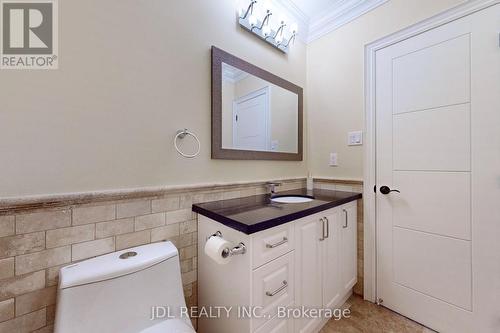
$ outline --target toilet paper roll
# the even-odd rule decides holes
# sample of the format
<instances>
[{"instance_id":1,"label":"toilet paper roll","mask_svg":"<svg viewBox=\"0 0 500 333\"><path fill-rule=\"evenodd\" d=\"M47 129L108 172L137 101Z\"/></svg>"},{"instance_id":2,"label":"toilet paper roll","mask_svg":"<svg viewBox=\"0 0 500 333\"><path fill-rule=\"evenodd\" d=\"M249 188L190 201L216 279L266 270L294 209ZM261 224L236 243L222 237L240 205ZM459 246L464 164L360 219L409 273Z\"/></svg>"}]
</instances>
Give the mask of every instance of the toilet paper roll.
<instances>
[{"instance_id":1,"label":"toilet paper roll","mask_svg":"<svg viewBox=\"0 0 500 333\"><path fill-rule=\"evenodd\" d=\"M221 255L225 248L232 249L232 244L228 241L220 237L216 236L211 236L207 241L204 248L204 252L212 259L217 263L222 265L226 264L231 261L231 257L229 256L225 258Z\"/></svg>"}]
</instances>

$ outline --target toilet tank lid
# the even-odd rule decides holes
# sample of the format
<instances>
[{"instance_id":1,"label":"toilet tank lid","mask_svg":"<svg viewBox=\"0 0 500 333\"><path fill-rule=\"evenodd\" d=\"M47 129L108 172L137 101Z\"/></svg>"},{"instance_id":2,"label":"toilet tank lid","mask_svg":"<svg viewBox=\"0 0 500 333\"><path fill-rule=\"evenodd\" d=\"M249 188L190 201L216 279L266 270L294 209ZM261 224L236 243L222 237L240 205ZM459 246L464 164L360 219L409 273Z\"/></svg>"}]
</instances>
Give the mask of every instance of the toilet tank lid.
<instances>
[{"instance_id":1,"label":"toilet tank lid","mask_svg":"<svg viewBox=\"0 0 500 333\"><path fill-rule=\"evenodd\" d=\"M61 268L59 276L59 289L63 289L115 278L143 270L170 258L178 256L178 250L171 242L167 241L140 246L119 251L80 262Z\"/></svg>"}]
</instances>

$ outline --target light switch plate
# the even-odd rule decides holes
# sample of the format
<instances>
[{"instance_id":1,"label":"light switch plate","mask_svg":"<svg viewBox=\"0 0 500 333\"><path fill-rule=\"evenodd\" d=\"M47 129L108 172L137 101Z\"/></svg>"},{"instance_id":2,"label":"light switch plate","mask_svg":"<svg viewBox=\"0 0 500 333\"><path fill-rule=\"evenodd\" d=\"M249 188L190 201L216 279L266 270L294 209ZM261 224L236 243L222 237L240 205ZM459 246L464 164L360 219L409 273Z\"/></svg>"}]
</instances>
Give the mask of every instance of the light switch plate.
<instances>
[{"instance_id":1,"label":"light switch plate","mask_svg":"<svg viewBox=\"0 0 500 333\"><path fill-rule=\"evenodd\" d=\"M358 145L362 145L363 143L363 132L361 131L354 131L348 133L348 145L351 146Z\"/></svg>"},{"instance_id":2,"label":"light switch plate","mask_svg":"<svg viewBox=\"0 0 500 333\"><path fill-rule=\"evenodd\" d=\"M330 153L330 158L329 165L332 166L338 166L338 154L336 153Z\"/></svg>"}]
</instances>

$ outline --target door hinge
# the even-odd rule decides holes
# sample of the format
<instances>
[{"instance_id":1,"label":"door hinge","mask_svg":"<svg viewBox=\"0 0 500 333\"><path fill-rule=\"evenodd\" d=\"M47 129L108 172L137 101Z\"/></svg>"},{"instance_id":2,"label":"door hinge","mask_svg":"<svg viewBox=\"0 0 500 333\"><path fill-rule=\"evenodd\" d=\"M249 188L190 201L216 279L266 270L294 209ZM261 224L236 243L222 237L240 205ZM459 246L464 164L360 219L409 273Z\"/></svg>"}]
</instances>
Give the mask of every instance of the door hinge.
<instances>
[{"instance_id":1,"label":"door hinge","mask_svg":"<svg viewBox=\"0 0 500 333\"><path fill-rule=\"evenodd\" d=\"M238 115L236 115L236 119L235 119L237 123L238 119Z\"/></svg>"},{"instance_id":2,"label":"door hinge","mask_svg":"<svg viewBox=\"0 0 500 333\"><path fill-rule=\"evenodd\" d=\"M383 301L383 299L381 298L377 298L376 302L376 306L377 305L379 306L382 305Z\"/></svg>"},{"instance_id":3,"label":"door hinge","mask_svg":"<svg viewBox=\"0 0 500 333\"><path fill-rule=\"evenodd\" d=\"M376 193L376 185L374 185L374 193Z\"/></svg>"}]
</instances>

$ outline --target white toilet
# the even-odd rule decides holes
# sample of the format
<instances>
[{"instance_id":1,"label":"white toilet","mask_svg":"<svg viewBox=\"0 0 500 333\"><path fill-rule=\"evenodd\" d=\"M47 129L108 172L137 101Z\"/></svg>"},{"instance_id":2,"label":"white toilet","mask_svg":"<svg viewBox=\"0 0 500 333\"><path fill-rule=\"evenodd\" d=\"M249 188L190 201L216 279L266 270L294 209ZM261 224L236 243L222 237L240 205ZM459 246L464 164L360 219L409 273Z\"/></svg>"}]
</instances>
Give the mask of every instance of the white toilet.
<instances>
[{"instance_id":1,"label":"white toilet","mask_svg":"<svg viewBox=\"0 0 500 333\"><path fill-rule=\"evenodd\" d=\"M190 319L180 311L186 307L181 280L179 258L177 248L170 242L161 242L123 250L84 261L62 268L60 274L55 326L55 333L184 333L194 333ZM158 313L164 318L152 320L152 307L162 307Z\"/></svg>"}]
</instances>

